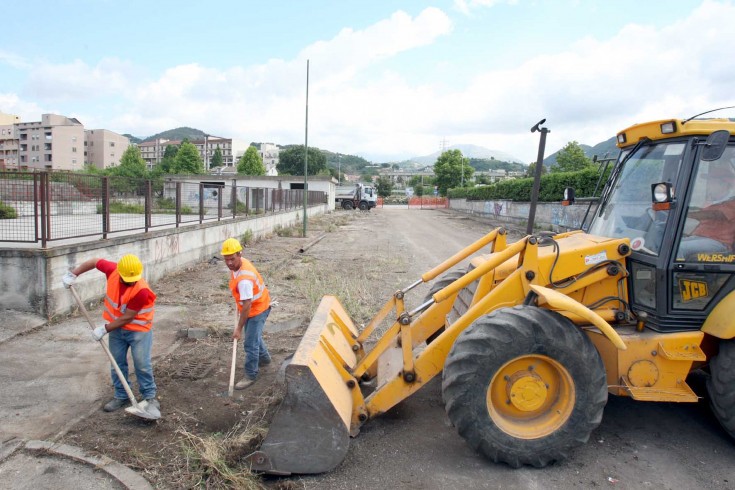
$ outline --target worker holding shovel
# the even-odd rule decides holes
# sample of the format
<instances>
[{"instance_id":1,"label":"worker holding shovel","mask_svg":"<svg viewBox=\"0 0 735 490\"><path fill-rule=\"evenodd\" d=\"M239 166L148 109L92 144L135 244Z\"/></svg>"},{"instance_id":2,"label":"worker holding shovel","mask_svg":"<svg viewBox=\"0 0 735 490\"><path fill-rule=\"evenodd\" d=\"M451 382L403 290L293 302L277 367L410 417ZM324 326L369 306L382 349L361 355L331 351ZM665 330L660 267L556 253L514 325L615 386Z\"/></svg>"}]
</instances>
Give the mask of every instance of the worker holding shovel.
<instances>
[{"instance_id":1,"label":"worker holding shovel","mask_svg":"<svg viewBox=\"0 0 735 490\"><path fill-rule=\"evenodd\" d=\"M244 365L245 377L235 385L235 389L245 389L254 383L257 377L260 365L270 364L271 358L263 339L262 334L265 322L270 312L270 296L262 277L253 264L242 256L242 246L236 238L229 238L223 242L221 253L228 268L232 271L229 286L237 305L238 313L238 321L233 334L233 338L238 340L244 337L245 361Z\"/></svg>"},{"instance_id":2,"label":"worker holding shovel","mask_svg":"<svg viewBox=\"0 0 735 490\"><path fill-rule=\"evenodd\" d=\"M63 276L63 285L69 289L76 281L77 276L95 268L107 275L107 289L104 301L103 317L106 323L98 326L93 330L94 340L100 340L109 333L109 350L125 378L125 383L129 385L127 355L130 349L141 396L149 407L155 407L155 411L160 410L160 404L156 398L157 388L154 379L151 359L152 341L152 326L156 296L142 277L143 265L137 256L129 254L122 257L117 263L97 258L90 259L72 269ZM115 411L130 404L131 402L124 385L120 380L115 370L111 368L111 375L114 388L114 398L103 407L106 412Z\"/></svg>"}]
</instances>

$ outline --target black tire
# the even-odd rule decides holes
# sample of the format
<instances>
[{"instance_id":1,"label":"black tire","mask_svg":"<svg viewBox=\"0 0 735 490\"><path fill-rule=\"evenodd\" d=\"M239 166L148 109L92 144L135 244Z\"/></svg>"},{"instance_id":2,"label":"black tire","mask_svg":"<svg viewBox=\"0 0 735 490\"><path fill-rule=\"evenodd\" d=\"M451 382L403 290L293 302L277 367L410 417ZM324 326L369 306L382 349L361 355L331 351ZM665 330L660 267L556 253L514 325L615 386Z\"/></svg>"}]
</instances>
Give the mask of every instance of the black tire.
<instances>
[{"instance_id":1,"label":"black tire","mask_svg":"<svg viewBox=\"0 0 735 490\"><path fill-rule=\"evenodd\" d=\"M429 293L425 297L422 303L425 303L430 300L434 294L450 284L464 275L465 271L452 271L442 276L433 283ZM445 327L442 327L427 338L425 343L428 345L444 332Z\"/></svg>"},{"instance_id":2,"label":"black tire","mask_svg":"<svg viewBox=\"0 0 735 490\"><path fill-rule=\"evenodd\" d=\"M710 376L707 382L707 388L711 409L722 426L731 437L735 438L735 340L724 340L720 342L719 353L710 361Z\"/></svg>"},{"instance_id":3,"label":"black tire","mask_svg":"<svg viewBox=\"0 0 735 490\"><path fill-rule=\"evenodd\" d=\"M363 211L368 210L369 210L369 206L367 202L363 201L359 203L359 209Z\"/></svg>"},{"instance_id":4,"label":"black tire","mask_svg":"<svg viewBox=\"0 0 735 490\"><path fill-rule=\"evenodd\" d=\"M348 210L352 210L353 208L353 203L350 201L343 201L342 204L343 209Z\"/></svg>"},{"instance_id":5,"label":"black tire","mask_svg":"<svg viewBox=\"0 0 735 490\"><path fill-rule=\"evenodd\" d=\"M445 362L442 386L446 412L460 434L470 446L494 462L503 462L515 468L525 465L541 467L566 458L571 449L587 442L592 431L599 425L607 398L606 374L601 357L588 337L569 320L555 312L532 306L517 306L498 310L475 321L457 338Z\"/></svg>"}]
</instances>

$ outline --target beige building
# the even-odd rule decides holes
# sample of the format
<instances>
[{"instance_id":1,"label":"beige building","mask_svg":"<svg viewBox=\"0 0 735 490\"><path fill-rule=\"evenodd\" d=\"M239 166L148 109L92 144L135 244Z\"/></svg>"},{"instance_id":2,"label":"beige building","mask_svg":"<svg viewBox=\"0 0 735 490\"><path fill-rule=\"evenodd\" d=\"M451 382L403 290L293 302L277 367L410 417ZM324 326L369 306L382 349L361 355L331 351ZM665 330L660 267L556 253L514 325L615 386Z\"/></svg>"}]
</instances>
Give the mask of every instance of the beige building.
<instances>
[{"instance_id":1,"label":"beige building","mask_svg":"<svg viewBox=\"0 0 735 490\"><path fill-rule=\"evenodd\" d=\"M246 151L250 145L242 140L224 138L213 136L206 136L204 139L191 141L196 147L199 152L203 162L205 171L209 171L212 168L211 161L218 146L222 154L223 160L222 168L232 167L236 166L239 159Z\"/></svg>"},{"instance_id":2,"label":"beige building","mask_svg":"<svg viewBox=\"0 0 735 490\"><path fill-rule=\"evenodd\" d=\"M152 170L163 158L166 146L171 145L180 145L181 141L174 141L161 138L157 138L156 140L138 143L137 145L141 153L141 157L145 160L148 170Z\"/></svg>"},{"instance_id":3,"label":"beige building","mask_svg":"<svg viewBox=\"0 0 735 490\"><path fill-rule=\"evenodd\" d=\"M54 114L43 114L41 122L15 123L19 144L18 159L18 169L23 170L81 170L84 166L84 148L85 134L83 125L76 119Z\"/></svg>"},{"instance_id":4,"label":"beige building","mask_svg":"<svg viewBox=\"0 0 735 490\"><path fill-rule=\"evenodd\" d=\"M20 122L19 116L0 112L0 171L5 170L17 170L18 166L18 155L19 145L15 125Z\"/></svg>"},{"instance_id":5,"label":"beige building","mask_svg":"<svg viewBox=\"0 0 735 490\"><path fill-rule=\"evenodd\" d=\"M85 130L85 137L84 146L85 164L94 166L99 169L103 169L116 166L120 164L121 157L130 144L129 139L126 137L105 129Z\"/></svg>"},{"instance_id":6,"label":"beige building","mask_svg":"<svg viewBox=\"0 0 735 490\"><path fill-rule=\"evenodd\" d=\"M261 143L260 146L259 152L266 170L266 175L271 176L277 176L278 174L276 167L279 162L279 147L272 143Z\"/></svg>"}]
</instances>

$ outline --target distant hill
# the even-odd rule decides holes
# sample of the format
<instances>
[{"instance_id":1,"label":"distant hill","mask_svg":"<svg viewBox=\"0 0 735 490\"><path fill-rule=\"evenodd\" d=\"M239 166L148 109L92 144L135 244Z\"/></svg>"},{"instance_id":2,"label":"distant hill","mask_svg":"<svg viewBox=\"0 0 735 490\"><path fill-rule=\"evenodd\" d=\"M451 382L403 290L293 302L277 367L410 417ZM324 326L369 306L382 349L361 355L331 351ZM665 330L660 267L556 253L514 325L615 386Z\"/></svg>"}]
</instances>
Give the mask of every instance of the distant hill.
<instances>
[{"instance_id":1,"label":"distant hill","mask_svg":"<svg viewBox=\"0 0 735 490\"><path fill-rule=\"evenodd\" d=\"M469 144L459 144L448 147L449 150L457 149L461 151L463 156L471 159L488 160L495 160L513 163L523 163L522 160L507 153L501 151L488 149L480 146ZM410 158L410 161L415 162L421 165L434 165L441 152L437 151L432 154Z\"/></svg>"},{"instance_id":2,"label":"distant hill","mask_svg":"<svg viewBox=\"0 0 735 490\"><path fill-rule=\"evenodd\" d=\"M587 157L592 158L596 155L599 160L606 158L616 158L618 154L619 150L616 145L615 135L609 139L590 147L589 145L581 144L579 145L584 151ZM559 151L558 151L544 158L544 165L548 167L556 164L556 158Z\"/></svg>"},{"instance_id":3,"label":"distant hill","mask_svg":"<svg viewBox=\"0 0 735 490\"><path fill-rule=\"evenodd\" d=\"M203 139L208 134L198 129L186 127L180 127L169 130L147 137L141 141L144 142L153 141L157 139L178 140L182 140L186 138L190 140L196 140Z\"/></svg>"},{"instance_id":4,"label":"distant hill","mask_svg":"<svg viewBox=\"0 0 735 490\"><path fill-rule=\"evenodd\" d=\"M127 137L129 140L131 144L138 144L142 142L143 140L130 134L123 134L123 136Z\"/></svg>"}]
</instances>

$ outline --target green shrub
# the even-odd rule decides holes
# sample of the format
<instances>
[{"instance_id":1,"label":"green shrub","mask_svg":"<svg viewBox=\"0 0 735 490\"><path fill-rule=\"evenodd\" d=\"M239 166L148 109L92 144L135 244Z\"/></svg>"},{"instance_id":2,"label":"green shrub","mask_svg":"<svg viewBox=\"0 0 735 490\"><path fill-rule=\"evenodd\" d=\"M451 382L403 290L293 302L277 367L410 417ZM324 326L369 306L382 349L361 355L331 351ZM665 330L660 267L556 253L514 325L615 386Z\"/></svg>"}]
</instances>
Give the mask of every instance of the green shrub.
<instances>
[{"instance_id":1,"label":"green shrub","mask_svg":"<svg viewBox=\"0 0 735 490\"><path fill-rule=\"evenodd\" d=\"M248 245L252 243L254 237L253 232L250 228L243 233L243 234L241 238L241 243L243 246Z\"/></svg>"},{"instance_id":2,"label":"green shrub","mask_svg":"<svg viewBox=\"0 0 735 490\"><path fill-rule=\"evenodd\" d=\"M0 219L13 219L17 218L17 213L15 208L0 201Z\"/></svg>"},{"instance_id":3,"label":"green shrub","mask_svg":"<svg viewBox=\"0 0 735 490\"><path fill-rule=\"evenodd\" d=\"M119 214L123 213L128 214L145 214L145 206L141 204L132 204L116 201L111 201L109 207L109 212L112 214ZM103 210L103 205L98 203L97 208L97 214L102 214Z\"/></svg>"},{"instance_id":4,"label":"green shrub","mask_svg":"<svg viewBox=\"0 0 735 490\"><path fill-rule=\"evenodd\" d=\"M599 171L596 167L575 172L557 173L546 174L541 177L539 193L539 202L556 202L562 199L564 187L574 187L576 196L581 197L592 196L594 190L599 178ZM523 179L504 180L488 186L469 188L450 189L449 198L465 198L469 200L494 200L503 199L522 202L530 202L533 185L533 178L521 178ZM609 169L603 181L603 184L609 174ZM601 189L598 189L598 196Z\"/></svg>"}]
</instances>

